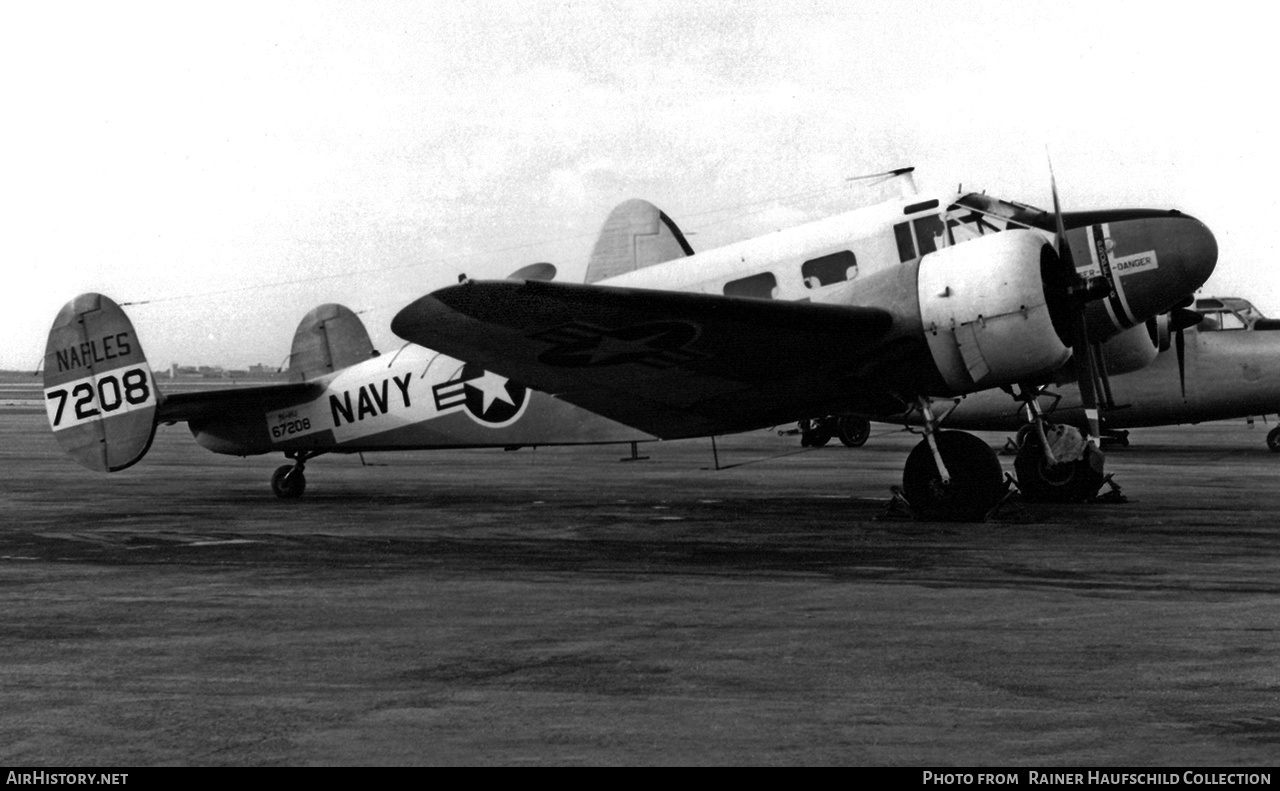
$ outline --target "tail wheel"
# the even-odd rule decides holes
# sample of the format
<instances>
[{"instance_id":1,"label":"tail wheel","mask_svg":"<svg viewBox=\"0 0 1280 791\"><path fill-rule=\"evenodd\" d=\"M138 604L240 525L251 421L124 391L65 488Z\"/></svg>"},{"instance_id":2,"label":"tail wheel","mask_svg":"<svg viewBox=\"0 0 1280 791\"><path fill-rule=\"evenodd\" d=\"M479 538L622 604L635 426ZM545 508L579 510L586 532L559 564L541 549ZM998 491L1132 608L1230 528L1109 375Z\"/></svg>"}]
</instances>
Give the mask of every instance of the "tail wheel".
<instances>
[{"instance_id":1,"label":"tail wheel","mask_svg":"<svg viewBox=\"0 0 1280 791\"><path fill-rule=\"evenodd\" d=\"M847 415L837 418L837 435L843 445L852 448L860 447L866 443L871 429L869 421L859 417Z\"/></svg>"},{"instance_id":2,"label":"tail wheel","mask_svg":"<svg viewBox=\"0 0 1280 791\"><path fill-rule=\"evenodd\" d=\"M1000 501L1007 491L1000 462L995 452L981 439L971 434L957 431L941 431L934 434L941 456L950 476L950 482L943 482L927 440L920 442L911 452L904 467L903 482L904 494L914 510L923 518L944 521L981 521Z\"/></svg>"},{"instance_id":3,"label":"tail wheel","mask_svg":"<svg viewBox=\"0 0 1280 791\"><path fill-rule=\"evenodd\" d=\"M271 478L271 487L276 496L283 499L296 499L301 497L305 491L306 481L303 471L295 465L285 465L276 469Z\"/></svg>"},{"instance_id":4,"label":"tail wheel","mask_svg":"<svg viewBox=\"0 0 1280 791\"><path fill-rule=\"evenodd\" d=\"M1015 468L1019 488L1028 499L1046 502L1080 502L1092 498L1106 480L1101 470L1101 454L1091 443L1087 444L1083 456L1078 460L1049 464L1045 456L1039 436L1033 431L1028 433L1015 458Z\"/></svg>"}]
</instances>

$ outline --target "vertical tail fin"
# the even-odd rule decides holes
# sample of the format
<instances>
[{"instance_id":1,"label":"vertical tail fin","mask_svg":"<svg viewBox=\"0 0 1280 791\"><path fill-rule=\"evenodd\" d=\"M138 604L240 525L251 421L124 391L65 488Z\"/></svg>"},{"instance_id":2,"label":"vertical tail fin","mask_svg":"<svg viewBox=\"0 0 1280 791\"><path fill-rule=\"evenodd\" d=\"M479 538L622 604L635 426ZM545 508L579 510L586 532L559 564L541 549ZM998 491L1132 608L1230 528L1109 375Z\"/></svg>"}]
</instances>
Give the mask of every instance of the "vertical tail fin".
<instances>
[{"instance_id":1,"label":"vertical tail fin","mask_svg":"<svg viewBox=\"0 0 1280 791\"><path fill-rule=\"evenodd\" d=\"M294 380L307 381L357 363L365 361L377 355L367 331L359 317L347 307L334 303L326 303L315 308L306 314L300 323L293 338L288 370Z\"/></svg>"},{"instance_id":2,"label":"vertical tail fin","mask_svg":"<svg viewBox=\"0 0 1280 791\"><path fill-rule=\"evenodd\" d=\"M639 199L627 200L615 208L605 222L589 259L584 282L590 284L618 275L694 254L679 227L653 204Z\"/></svg>"},{"instance_id":3,"label":"vertical tail fin","mask_svg":"<svg viewBox=\"0 0 1280 791\"><path fill-rule=\"evenodd\" d=\"M55 437L64 451L84 467L101 472L119 471L139 461L149 449L155 432L155 418L159 394L133 325L118 304L101 294L87 293L73 299L60 310L48 337L44 366L44 389L48 418Z\"/></svg>"}]
</instances>

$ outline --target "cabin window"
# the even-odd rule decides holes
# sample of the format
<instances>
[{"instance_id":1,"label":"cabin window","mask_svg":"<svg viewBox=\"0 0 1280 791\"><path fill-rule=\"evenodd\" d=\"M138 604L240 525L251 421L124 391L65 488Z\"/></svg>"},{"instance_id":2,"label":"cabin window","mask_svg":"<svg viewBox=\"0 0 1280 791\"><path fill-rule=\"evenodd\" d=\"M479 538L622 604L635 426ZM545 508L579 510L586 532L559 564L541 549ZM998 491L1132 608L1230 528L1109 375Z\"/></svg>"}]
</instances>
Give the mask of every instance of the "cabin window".
<instances>
[{"instance_id":1,"label":"cabin window","mask_svg":"<svg viewBox=\"0 0 1280 791\"><path fill-rule=\"evenodd\" d=\"M724 285L723 292L726 296L745 297L764 299L773 299L777 285L777 281L773 273L767 272L728 282Z\"/></svg>"},{"instance_id":2,"label":"cabin window","mask_svg":"<svg viewBox=\"0 0 1280 791\"><path fill-rule=\"evenodd\" d=\"M846 250L803 262L801 273L806 287L815 288L854 279L857 273L857 263L855 255L850 251Z\"/></svg>"},{"instance_id":3,"label":"cabin window","mask_svg":"<svg viewBox=\"0 0 1280 791\"><path fill-rule=\"evenodd\" d=\"M894 232L900 256L900 261L904 263L913 259L916 257L914 244L910 228L908 223L904 222L899 224L894 225Z\"/></svg>"}]
</instances>

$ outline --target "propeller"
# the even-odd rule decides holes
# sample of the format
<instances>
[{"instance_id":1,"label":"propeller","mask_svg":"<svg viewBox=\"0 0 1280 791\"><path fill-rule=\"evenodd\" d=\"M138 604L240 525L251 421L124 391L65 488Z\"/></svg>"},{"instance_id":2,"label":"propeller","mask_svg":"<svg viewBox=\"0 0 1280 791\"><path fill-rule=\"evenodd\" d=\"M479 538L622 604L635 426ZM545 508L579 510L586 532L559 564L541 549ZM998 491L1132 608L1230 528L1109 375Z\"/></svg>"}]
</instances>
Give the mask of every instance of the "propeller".
<instances>
[{"instance_id":1,"label":"propeller","mask_svg":"<svg viewBox=\"0 0 1280 791\"><path fill-rule=\"evenodd\" d=\"M1184 307L1175 307L1170 314L1170 330L1175 333L1174 342L1179 374L1182 398L1186 399L1185 342L1184 330L1197 325L1205 318L1202 314Z\"/></svg>"},{"instance_id":2,"label":"propeller","mask_svg":"<svg viewBox=\"0 0 1280 791\"><path fill-rule=\"evenodd\" d=\"M1088 424L1089 439L1099 450L1101 433L1099 420L1097 383L1100 373L1100 366L1088 338L1085 309L1088 300L1092 296L1089 282L1080 276L1076 269L1067 236L1051 159L1049 164L1056 230L1054 245L1059 258L1060 278L1059 282L1065 285L1070 298L1071 343L1073 354L1077 361L1077 379Z\"/></svg>"}]
</instances>

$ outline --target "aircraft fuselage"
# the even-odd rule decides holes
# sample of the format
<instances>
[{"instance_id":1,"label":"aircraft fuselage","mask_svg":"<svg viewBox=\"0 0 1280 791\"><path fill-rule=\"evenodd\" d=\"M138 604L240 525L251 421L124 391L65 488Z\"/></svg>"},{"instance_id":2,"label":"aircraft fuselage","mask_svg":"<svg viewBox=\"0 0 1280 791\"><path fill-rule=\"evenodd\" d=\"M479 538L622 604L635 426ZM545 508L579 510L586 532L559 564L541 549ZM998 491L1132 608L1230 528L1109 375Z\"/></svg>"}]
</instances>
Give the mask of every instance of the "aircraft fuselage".
<instances>
[{"instance_id":1,"label":"aircraft fuselage","mask_svg":"<svg viewBox=\"0 0 1280 791\"><path fill-rule=\"evenodd\" d=\"M197 441L211 451L232 455L249 455L273 452L355 452L388 450L610 443L653 440L652 436L599 416L459 360L410 344L397 353L374 358L315 380L316 396L282 406L269 404L211 418L192 418L189 425Z\"/></svg>"}]
</instances>

